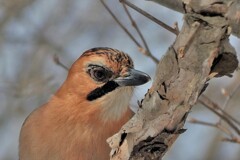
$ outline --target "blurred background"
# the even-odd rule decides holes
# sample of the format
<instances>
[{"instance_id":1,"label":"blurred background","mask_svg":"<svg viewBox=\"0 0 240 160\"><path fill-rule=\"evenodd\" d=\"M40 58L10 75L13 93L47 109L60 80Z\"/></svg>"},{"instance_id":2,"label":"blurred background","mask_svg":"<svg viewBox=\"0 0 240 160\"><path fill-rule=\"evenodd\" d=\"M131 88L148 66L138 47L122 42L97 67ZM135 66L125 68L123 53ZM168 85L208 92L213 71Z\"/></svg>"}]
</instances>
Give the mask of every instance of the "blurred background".
<instances>
[{"instance_id":1,"label":"blurred background","mask_svg":"<svg viewBox=\"0 0 240 160\"><path fill-rule=\"evenodd\" d=\"M65 79L67 75L67 71L55 63L52 57L56 54L62 63L69 67L84 51L90 48L102 46L110 47L118 49L128 53L134 60L136 68L148 73L153 79L156 66L150 58L143 55L138 51L137 47L133 42L122 30L116 23L99 1L93 0L83 1L73 0L0 0L0 143L0 160L18 160L18 138L21 126L25 118L32 110L46 102L49 98L59 87ZM240 160L240 145L236 143L222 142L221 138L225 135L215 128L196 124L186 123L185 127L187 131L179 137L177 141L165 157L166 160ZM229 99L227 112L239 120L240 120L240 90L236 89L240 82L240 73L238 71L233 74L233 78L225 77L211 80L210 85L205 93L215 102L220 105L224 104L229 94L236 90ZM132 10L130 10L133 16L149 45L150 49L154 56L160 59L166 51L170 45L174 42L175 36L158 25ZM181 28L183 15L163 7L153 2L132 0L132 2L149 13L171 26L177 21ZM129 29L138 40L139 38L126 15L121 4L117 1L110 1L105 1L125 26ZM204 107L197 104L193 109L189 116L202 120L215 123L220 119ZM136 101L141 99L152 83L149 83L136 89L132 102L132 106L136 108ZM231 36L231 42L240 57L240 40Z\"/></svg>"}]
</instances>

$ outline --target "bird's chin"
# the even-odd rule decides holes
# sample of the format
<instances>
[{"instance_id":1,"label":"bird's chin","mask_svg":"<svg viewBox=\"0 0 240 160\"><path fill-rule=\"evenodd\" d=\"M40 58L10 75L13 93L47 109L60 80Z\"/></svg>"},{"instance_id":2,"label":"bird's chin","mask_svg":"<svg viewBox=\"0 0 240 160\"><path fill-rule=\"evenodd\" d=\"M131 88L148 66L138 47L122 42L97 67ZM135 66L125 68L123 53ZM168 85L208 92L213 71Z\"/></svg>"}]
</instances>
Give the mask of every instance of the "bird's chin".
<instances>
[{"instance_id":1,"label":"bird's chin","mask_svg":"<svg viewBox=\"0 0 240 160\"><path fill-rule=\"evenodd\" d=\"M113 120L111 121L118 120L119 120L124 113L129 109L129 104L133 94L134 88L133 86L127 86L125 87L121 87L117 88L113 91L107 94L99 99L102 107L102 118L106 121Z\"/></svg>"}]
</instances>

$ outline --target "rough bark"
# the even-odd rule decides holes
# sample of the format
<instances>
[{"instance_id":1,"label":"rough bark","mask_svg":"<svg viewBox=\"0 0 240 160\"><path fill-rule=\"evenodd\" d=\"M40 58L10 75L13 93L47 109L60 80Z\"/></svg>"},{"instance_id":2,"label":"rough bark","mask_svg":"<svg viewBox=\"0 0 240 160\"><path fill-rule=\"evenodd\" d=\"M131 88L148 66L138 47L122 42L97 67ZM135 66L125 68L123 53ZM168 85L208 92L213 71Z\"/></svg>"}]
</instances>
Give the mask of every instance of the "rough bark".
<instances>
[{"instance_id":1,"label":"rough bark","mask_svg":"<svg viewBox=\"0 0 240 160\"><path fill-rule=\"evenodd\" d=\"M209 14L201 12L196 12L191 9L192 5L186 4L187 12L184 17L184 23L182 28L173 45L169 47L168 51L158 64L156 75L152 86L147 93L141 103L140 108L133 118L126 124L122 128L119 132L107 140L112 149L111 156L111 160L124 160L129 159L134 160L147 159L161 159L180 134L184 132L183 126L189 112L201 94L207 86L209 80L214 77L229 75L237 68L238 64L235 51L229 42L228 38L231 32L230 23L227 18L218 14L214 11Z\"/></svg>"}]
</instances>

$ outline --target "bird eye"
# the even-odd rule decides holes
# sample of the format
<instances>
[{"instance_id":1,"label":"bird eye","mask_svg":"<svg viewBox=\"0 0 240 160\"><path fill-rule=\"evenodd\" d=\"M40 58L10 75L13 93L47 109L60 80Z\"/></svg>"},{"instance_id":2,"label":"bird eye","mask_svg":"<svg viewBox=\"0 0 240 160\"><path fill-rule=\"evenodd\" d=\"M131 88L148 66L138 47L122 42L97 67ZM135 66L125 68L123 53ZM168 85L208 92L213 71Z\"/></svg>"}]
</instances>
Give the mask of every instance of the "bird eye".
<instances>
[{"instance_id":1,"label":"bird eye","mask_svg":"<svg viewBox=\"0 0 240 160\"><path fill-rule=\"evenodd\" d=\"M94 77L98 80L101 81L105 79L106 78L106 74L105 71L100 69L101 70L96 69L98 70L94 70L93 73Z\"/></svg>"},{"instance_id":2,"label":"bird eye","mask_svg":"<svg viewBox=\"0 0 240 160\"><path fill-rule=\"evenodd\" d=\"M91 66L89 70L88 71L91 77L95 80L99 82L104 82L108 81L111 76L111 71L108 70L103 67L99 66Z\"/></svg>"}]
</instances>

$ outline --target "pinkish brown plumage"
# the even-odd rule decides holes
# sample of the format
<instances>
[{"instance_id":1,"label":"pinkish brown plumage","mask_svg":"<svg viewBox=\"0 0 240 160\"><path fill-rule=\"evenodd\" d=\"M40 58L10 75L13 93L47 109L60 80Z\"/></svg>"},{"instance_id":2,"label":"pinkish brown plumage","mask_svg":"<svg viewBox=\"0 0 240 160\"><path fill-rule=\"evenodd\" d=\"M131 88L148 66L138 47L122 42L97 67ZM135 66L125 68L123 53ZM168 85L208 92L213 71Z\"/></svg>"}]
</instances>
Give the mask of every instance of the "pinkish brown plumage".
<instances>
[{"instance_id":1,"label":"pinkish brown plumage","mask_svg":"<svg viewBox=\"0 0 240 160\"><path fill-rule=\"evenodd\" d=\"M133 63L130 57L126 54L118 50L107 48L95 48L85 52L72 66L69 72L67 79L53 97L44 105L38 108L30 114L23 124L20 135L19 154L20 160L73 160L104 160L109 159L110 148L105 140L119 130L123 124L131 118L132 112L129 108L129 102L132 96L134 86L146 83L150 78L144 73L133 69Z\"/></svg>"}]
</instances>

